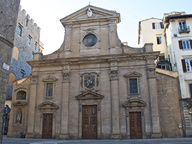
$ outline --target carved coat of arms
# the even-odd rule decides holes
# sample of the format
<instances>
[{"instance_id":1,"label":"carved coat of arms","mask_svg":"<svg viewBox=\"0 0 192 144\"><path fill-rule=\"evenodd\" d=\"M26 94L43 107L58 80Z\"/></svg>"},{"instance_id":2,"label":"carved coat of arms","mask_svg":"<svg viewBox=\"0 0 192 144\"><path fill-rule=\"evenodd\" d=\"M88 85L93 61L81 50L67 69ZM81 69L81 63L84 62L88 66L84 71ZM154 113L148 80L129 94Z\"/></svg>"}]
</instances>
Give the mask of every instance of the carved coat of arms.
<instances>
[{"instance_id":1,"label":"carved coat of arms","mask_svg":"<svg viewBox=\"0 0 192 144\"><path fill-rule=\"evenodd\" d=\"M95 85L95 76L93 75L86 75L84 78L84 85L86 88L90 88L89 89L94 87Z\"/></svg>"}]
</instances>

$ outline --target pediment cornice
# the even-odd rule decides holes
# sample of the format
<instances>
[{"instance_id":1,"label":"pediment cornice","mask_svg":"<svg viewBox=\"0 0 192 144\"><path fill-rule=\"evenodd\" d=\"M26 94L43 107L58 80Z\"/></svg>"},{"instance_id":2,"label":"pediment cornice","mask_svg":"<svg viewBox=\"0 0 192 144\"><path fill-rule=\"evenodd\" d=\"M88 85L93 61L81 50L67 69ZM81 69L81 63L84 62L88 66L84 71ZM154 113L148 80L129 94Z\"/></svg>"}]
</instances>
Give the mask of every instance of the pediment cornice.
<instances>
[{"instance_id":1,"label":"pediment cornice","mask_svg":"<svg viewBox=\"0 0 192 144\"><path fill-rule=\"evenodd\" d=\"M44 67L57 66L66 65L81 64L102 63L111 62L118 61L116 62L127 61L140 61L148 59L156 60L159 54L159 52L146 52L144 53L134 53L124 54L106 55L94 56L76 57L67 58L53 59L48 59L40 60L28 61L29 64L34 67L35 66L46 66Z\"/></svg>"},{"instance_id":2,"label":"pediment cornice","mask_svg":"<svg viewBox=\"0 0 192 144\"><path fill-rule=\"evenodd\" d=\"M89 90L90 91L87 91L75 97L77 100L93 100L102 99L105 97L103 95L99 94Z\"/></svg>"},{"instance_id":3,"label":"pediment cornice","mask_svg":"<svg viewBox=\"0 0 192 144\"><path fill-rule=\"evenodd\" d=\"M146 102L142 101L144 100L136 99L131 99L127 100L122 106L125 108L134 107L145 107L147 105Z\"/></svg>"},{"instance_id":4,"label":"pediment cornice","mask_svg":"<svg viewBox=\"0 0 192 144\"><path fill-rule=\"evenodd\" d=\"M49 76L43 79L43 82L54 82L58 80L58 79L54 77L49 75Z\"/></svg>"},{"instance_id":5,"label":"pediment cornice","mask_svg":"<svg viewBox=\"0 0 192 144\"><path fill-rule=\"evenodd\" d=\"M15 106L26 106L28 103L25 101L17 101L12 104Z\"/></svg>"},{"instance_id":6,"label":"pediment cornice","mask_svg":"<svg viewBox=\"0 0 192 144\"><path fill-rule=\"evenodd\" d=\"M93 21L97 20L101 21L103 19L108 19L108 20L112 19L116 21L116 23L119 23L120 21L120 14L114 11L104 9L90 5L89 5L85 7L65 17L60 20L63 25L70 24L72 24L76 22L80 23L84 21ZM88 9L92 9L91 10L93 14L91 17L87 16L87 11Z\"/></svg>"},{"instance_id":7,"label":"pediment cornice","mask_svg":"<svg viewBox=\"0 0 192 144\"><path fill-rule=\"evenodd\" d=\"M133 71L135 72L131 72L124 75L125 78L135 77L139 77L143 74Z\"/></svg>"},{"instance_id":8,"label":"pediment cornice","mask_svg":"<svg viewBox=\"0 0 192 144\"><path fill-rule=\"evenodd\" d=\"M56 104L50 101L45 101L41 103L38 107L40 109L55 109L55 110L59 108L60 107Z\"/></svg>"}]
</instances>

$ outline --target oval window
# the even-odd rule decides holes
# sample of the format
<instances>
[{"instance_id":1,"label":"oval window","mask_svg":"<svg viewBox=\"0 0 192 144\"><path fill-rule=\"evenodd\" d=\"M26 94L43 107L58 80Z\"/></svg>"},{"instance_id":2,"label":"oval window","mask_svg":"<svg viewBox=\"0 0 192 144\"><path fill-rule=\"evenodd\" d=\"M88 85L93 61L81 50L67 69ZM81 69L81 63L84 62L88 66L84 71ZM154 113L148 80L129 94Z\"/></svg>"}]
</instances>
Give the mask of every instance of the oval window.
<instances>
[{"instance_id":1,"label":"oval window","mask_svg":"<svg viewBox=\"0 0 192 144\"><path fill-rule=\"evenodd\" d=\"M94 46L97 42L97 37L93 34L90 34L86 35L83 39L83 43L86 47L90 47Z\"/></svg>"}]
</instances>

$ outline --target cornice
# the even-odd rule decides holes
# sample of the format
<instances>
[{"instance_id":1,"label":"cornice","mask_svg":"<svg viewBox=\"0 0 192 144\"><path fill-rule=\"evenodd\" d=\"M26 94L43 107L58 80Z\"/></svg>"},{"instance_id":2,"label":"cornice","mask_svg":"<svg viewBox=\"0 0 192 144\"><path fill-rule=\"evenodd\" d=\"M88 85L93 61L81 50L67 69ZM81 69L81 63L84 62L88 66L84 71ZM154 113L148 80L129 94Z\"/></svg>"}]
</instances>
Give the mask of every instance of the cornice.
<instances>
[{"instance_id":1,"label":"cornice","mask_svg":"<svg viewBox=\"0 0 192 144\"><path fill-rule=\"evenodd\" d=\"M88 64L101 63L121 62L128 61L135 61L150 60L154 60L158 57L159 53L160 52L146 52L142 53L138 53L124 54L104 55L96 56L76 57L66 58L48 59L40 60L28 61L28 65L29 64L33 67L39 67L43 66L44 67L53 66L70 65Z\"/></svg>"}]
</instances>

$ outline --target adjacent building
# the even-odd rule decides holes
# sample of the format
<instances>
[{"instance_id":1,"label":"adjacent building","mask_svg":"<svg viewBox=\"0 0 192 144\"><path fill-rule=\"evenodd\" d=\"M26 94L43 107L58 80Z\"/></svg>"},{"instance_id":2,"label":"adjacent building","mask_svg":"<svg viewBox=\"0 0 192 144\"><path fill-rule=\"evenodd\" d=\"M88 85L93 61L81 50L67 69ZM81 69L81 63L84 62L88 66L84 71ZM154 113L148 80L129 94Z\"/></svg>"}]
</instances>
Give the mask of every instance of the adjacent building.
<instances>
[{"instance_id":1,"label":"adjacent building","mask_svg":"<svg viewBox=\"0 0 192 144\"><path fill-rule=\"evenodd\" d=\"M171 64L170 66L169 56L167 52L166 41L164 34L164 25L162 19L154 18L148 18L150 19L146 19L139 22L138 31L138 43L140 46L144 46L145 43L152 43L153 45L153 51L160 51L160 54L158 60L156 61L157 67L163 69L167 70L171 70Z\"/></svg>"},{"instance_id":2,"label":"adjacent building","mask_svg":"<svg viewBox=\"0 0 192 144\"><path fill-rule=\"evenodd\" d=\"M177 112L180 111L179 102L179 92L177 88L177 73L167 73L162 70L157 71L154 62L158 57L161 52L153 51L153 43L146 43L142 48L136 48L125 45L119 40L117 32L117 24L121 21L119 13L89 5L61 19L61 22L65 28L65 34L64 41L60 48L51 54L44 56L40 53L34 53L34 60L27 63L32 67L32 72L30 76L22 78L13 82L12 110L10 115L10 119L8 137L19 137L21 133L29 138L46 138L69 139L123 139L173 137L183 137L182 128L182 114ZM166 128L171 127L171 129Z\"/></svg>"},{"instance_id":3,"label":"adjacent building","mask_svg":"<svg viewBox=\"0 0 192 144\"><path fill-rule=\"evenodd\" d=\"M192 29L192 14L187 14L184 12L170 12L172 13L168 13L164 14L164 18L163 19L165 26L165 36L167 40L167 48L168 54L170 57L171 64L173 72L174 71L178 71L181 95L181 99L183 102L183 110L185 121L186 136L192 136L192 104L191 100L192 96Z\"/></svg>"},{"instance_id":4,"label":"adjacent building","mask_svg":"<svg viewBox=\"0 0 192 144\"><path fill-rule=\"evenodd\" d=\"M24 9L22 10L20 5L17 21L17 26L16 30L14 34L14 45L12 53L11 61L10 65L8 83L6 95L6 102L5 104L9 106L10 109L11 107L12 93L13 85L13 81L17 80L30 75L32 70L31 66L26 62L34 59L34 53L39 52L43 53L43 44L40 40L40 28L36 23L35 24L33 19L31 19ZM4 134L7 134L8 129L8 125L6 125L4 130ZM7 118L6 123L8 123L8 119Z\"/></svg>"},{"instance_id":5,"label":"adjacent building","mask_svg":"<svg viewBox=\"0 0 192 144\"><path fill-rule=\"evenodd\" d=\"M12 98L12 87L13 81L30 75L32 70L31 66L26 62L34 59L34 53L39 52L43 53L43 44L40 40L40 26L39 28L35 22L34 24L34 20L30 18L30 17L23 8L23 10L21 10L21 5L20 7L17 22L17 31L15 31L15 36L14 34L15 39L14 42L14 46L12 54L10 69L9 80L7 91L6 100L7 98L6 104L11 105L10 103Z\"/></svg>"},{"instance_id":6,"label":"adjacent building","mask_svg":"<svg viewBox=\"0 0 192 144\"><path fill-rule=\"evenodd\" d=\"M0 139L1 139L2 129L2 125L4 125L3 121L4 113L4 102L5 104L7 86L6 86L8 81L10 65L12 51L14 44L14 37L16 26L19 8L20 2L20 0L13 0L9 1L0 1Z\"/></svg>"}]
</instances>

